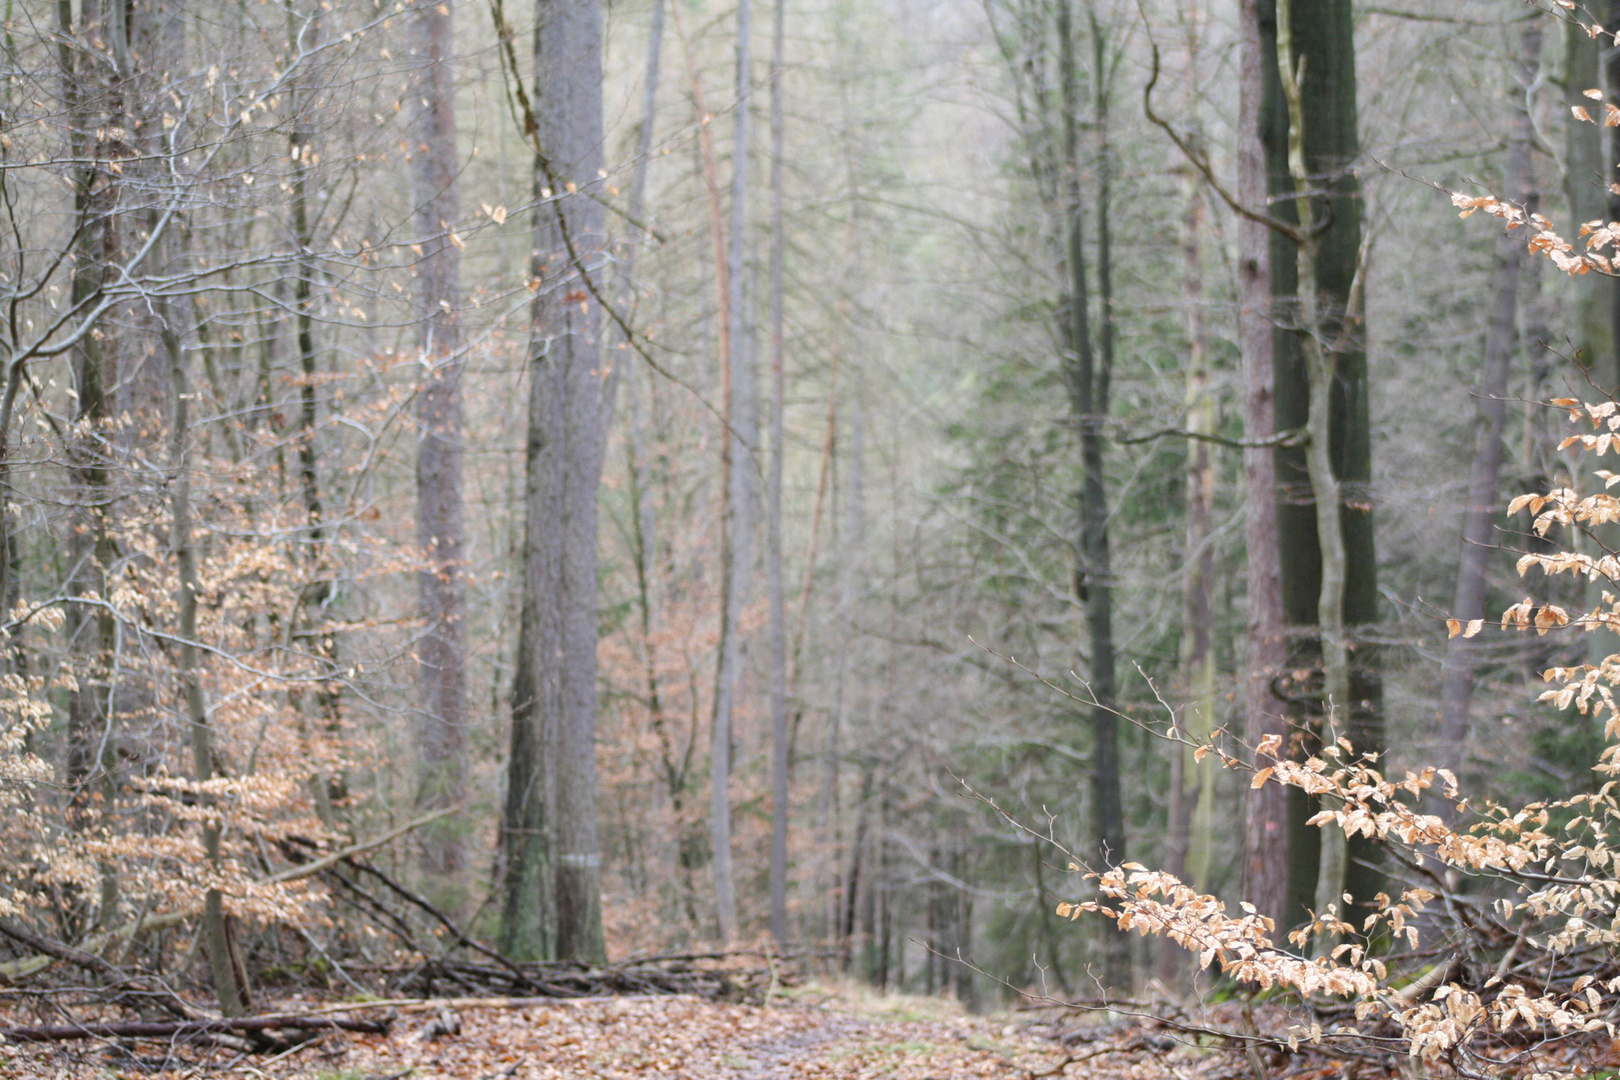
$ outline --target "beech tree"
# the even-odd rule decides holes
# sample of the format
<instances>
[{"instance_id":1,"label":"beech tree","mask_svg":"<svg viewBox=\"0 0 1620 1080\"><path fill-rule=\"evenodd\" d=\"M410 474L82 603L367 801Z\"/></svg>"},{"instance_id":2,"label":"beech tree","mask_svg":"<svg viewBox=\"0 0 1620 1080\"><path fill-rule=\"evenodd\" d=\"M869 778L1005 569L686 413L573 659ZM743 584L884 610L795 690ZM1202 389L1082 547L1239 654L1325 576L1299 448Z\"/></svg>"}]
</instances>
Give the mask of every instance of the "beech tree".
<instances>
[{"instance_id":1,"label":"beech tree","mask_svg":"<svg viewBox=\"0 0 1620 1080\"><path fill-rule=\"evenodd\" d=\"M537 4L534 139L535 246L524 523L522 616L512 701L512 740L504 831L506 880L502 930L503 951L519 957L595 960L603 955L596 803L596 603L597 497L616 376L603 362L598 286L605 240L603 211L597 197L602 157L601 10L595 0Z\"/></svg>"},{"instance_id":2,"label":"beech tree","mask_svg":"<svg viewBox=\"0 0 1620 1080\"><path fill-rule=\"evenodd\" d=\"M417 333L425 384L417 403L417 539L428 565L418 577L425 633L418 648L422 690L420 736L421 775L417 803L424 810L457 803L465 797L466 671L466 631L464 613L465 532L463 518L462 374L466 358L459 324L460 274L458 176L460 168L455 105L455 59L454 8L447 3L424 6L414 13L413 57L417 63L409 104L412 112L410 156L414 227L425 249L417 270ZM464 848L452 830L440 830L424 843L424 871L447 882L465 869Z\"/></svg>"}]
</instances>

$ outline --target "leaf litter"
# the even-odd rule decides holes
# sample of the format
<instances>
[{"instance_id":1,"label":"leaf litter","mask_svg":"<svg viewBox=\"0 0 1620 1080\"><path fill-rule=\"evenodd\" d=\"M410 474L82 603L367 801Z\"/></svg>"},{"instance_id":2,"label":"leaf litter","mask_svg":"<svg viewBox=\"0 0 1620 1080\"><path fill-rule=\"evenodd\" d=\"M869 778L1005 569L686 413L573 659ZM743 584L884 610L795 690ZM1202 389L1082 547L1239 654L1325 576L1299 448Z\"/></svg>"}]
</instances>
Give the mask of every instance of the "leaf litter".
<instances>
[{"instance_id":1,"label":"leaf litter","mask_svg":"<svg viewBox=\"0 0 1620 1080\"><path fill-rule=\"evenodd\" d=\"M790 999L767 1005L720 1003L682 996L561 1000L510 1008L481 1005L398 1014L388 1034L328 1033L274 1057L248 1057L227 1046L173 1046L151 1041L0 1045L0 1074L9 1080L238 1077L274 1080L552 1080L560 1078L711 1078L715 1080L929 1080L966 1077L1107 1077L1111 1080L1163 1080L1185 1074L1136 1025L1090 1035L1078 1049L1075 1029L1022 1018L970 1016L948 1001L804 989ZM279 1003L290 1012L316 1006L308 1001ZM379 1010L356 1011L355 1015L376 1016Z\"/></svg>"}]
</instances>

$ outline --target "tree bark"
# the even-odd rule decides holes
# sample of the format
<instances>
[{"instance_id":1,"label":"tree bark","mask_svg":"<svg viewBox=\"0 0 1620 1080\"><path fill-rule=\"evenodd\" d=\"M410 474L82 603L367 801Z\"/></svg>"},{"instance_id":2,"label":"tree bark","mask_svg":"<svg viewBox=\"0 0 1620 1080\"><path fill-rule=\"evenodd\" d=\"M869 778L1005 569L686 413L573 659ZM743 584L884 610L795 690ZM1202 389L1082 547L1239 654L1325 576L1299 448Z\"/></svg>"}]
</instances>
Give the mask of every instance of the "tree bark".
<instances>
[{"instance_id":1,"label":"tree bark","mask_svg":"<svg viewBox=\"0 0 1620 1080\"><path fill-rule=\"evenodd\" d=\"M125 126L123 101L128 55L123 5L112 4L106 13L95 0L81 6L80 23L75 29L71 4L60 0L58 7L63 94L69 113L71 151L82 165L74 170L75 222L80 234L69 293L75 307L100 297L120 256L122 183L107 161L121 150L110 133ZM68 594L107 596L107 576L116 553L107 518L111 457L107 385L116 380L116 339L87 333L73 351L74 433L69 446L74 525L70 533ZM85 833L114 805L116 744L111 704L117 684L110 654L117 626L107 609L73 604L68 610L67 631L76 681L69 695L66 777L70 790L70 824ZM97 922L106 926L115 918L119 884L110 864L102 866ZM109 46L93 52L78 43L100 39Z\"/></svg>"},{"instance_id":2,"label":"tree bark","mask_svg":"<svg viewBox=\"0 0 1620 1080\"><path fill-rule=\"evenodd\" d=\"M419 58L411 95L411 173L415 230L425 250L417 268L417 331L424 385L417 399L418 440L416 470L418 544L426 564L418 576L419 608L425 627L418 649L422 702L418 728L420 755L417 801L419 810L458 804L465 797L466 669L463 569L464 558L462 412L462 374L465 367L458 313L460 250L450 238L459 217L457 127L454 94L454 0L422 6L413 15L414 50ZM440 888L462 892L454 879L464 867L463 844L452 824L441 823L422 834L421 866Z\"/></svg>"},{"instance_id":3,"label":"tree bark","mask_svg":"<svg viewBox=\"0 0 1620 1080\"><path fill-rule=\"evenodd\" d=\"M1340 513L1341 493L1331 457L1330 412L1335 351L1324 342L1325 330L1319 313L1315 240L1317 221L1311 198L1311 180L1306 170L1304 147L1306 135L1300 80L1292 48L1292 0L1277 0L1278 28L1277 62L1289 113L1288 164L1294 187L1295 218L1303 234L1313 239L1296 244L1296 333L1309 387L1305 437L1306 467L1316 519L1320 572L1317 619L1322 657L1323 743L1337 743L1350 692L1349 663L1344 621L1347 558ZM1317 914L1339 907L1345 883L1347 851L1343 831L1329 826L1322 828L1314 905ZM1338 936L1331 934L1317 940L1318 951L1330 951Z\"/></svg>"},{"instance_id":4,"label":"tree bark","mask_svg":"<svg viewBox=\"0 0 1620 1080\"><path fill-rule=\"evenodd\" d=\"M215 773L210 725L197 648L197 574L191 522L191 467L187 457L190 440L189 405L192 393L182 333L167 297L157 299L161 338L168 360L173 406L170 472L171 504L170 545L178 567L177 614L178 651L177 664L185 706L195 775L198 783L207 783ZM205 890L202 935L211 975L221 1012L227 1018L243 1017L251 1008L246 986L241 981L219 888L211 887ZM221 860L221 826L218 817L205 817L202 827L204 852L216 872ZM200 800L206 807L213 801L205 794Z\"/></svg>"},{"instance_id":5,"label":"tree bark","mask_svg":"<svg viewBox=\"0 0 1620 1080\"><path fill-rule=\"evenodd\" d=\"M1484 343L1483 360L1475 392L1474 452L1463 514L1461 545L1451 612L1453 618L1465 622L1486 617L1487 572L1495 546L1492 535L1498 509L1498 482L1504 454L1503 440L1510 369L1517 347L1518 293L1528 251L1521 237L1506 233L1499 241L1499 260L1492 282L1494 304ZM1515 110L1505 169L1503 197L1518 205L1528 204L1535 196L1531 156L1535 133L1525 98L1540 66L1542 31L1539 20L1527 20L1521 32L1517 68L1509 82ZM1447 642L1442 680L1437 762L1457 774L1466 759L1470 707L1475 677L1481 662L1477 639L1458 635Z\"/></svg>"},{"instance_id":6,"label":"tree bark","mask_svg":"<svg viewBox=\"0 0 1620 1080\"><path fill-rule=\"evenodd\" d=\"M1277 489L1274 451L1260 444L1274 434L1273 333L1271 310L1271 229L1244 216L1239 219L1239 334L1243 360L1243 412L1248 443L1243 452L1245 487L1244 521L1247 610L1245 629L1245 668L1242 684L1244 742L1253 750L1267 740L1284 740L1288 732L1282 704L1271 689L1286 661L1277 515ZM1246 792L1243 897L1265 916L1282 925L1285 920L1287 809L1285 788L1270 784ZM1238 198L1244 207L1266 206L1267 182L1266 155L1261 136L1266 74L1274 65L1259 22L1264 0L1243 0L1240 21L1240 122L1238 136ZM1265 755L1256 755L1255 766L1264 768Z\"/></svg>"},{"instance_id":7,"label":"tree bark","mask_svg":"<svg viewBox=\"0 0 1620 1080\"><path fill-rule=\"evenodd\" d=\"M1214 473L1210 441L1203 437L1188 440L1186 477L1186 538L1180 649L1181 711L1177 726L1188 738L1203 744L1217 726L1216 667L1213 643L1213 591L1214 567L1213 523ZM1213 840L1216 759L1210 756L1199 762L1188 749L1173 743L1168 852L1168 870L1201 892L1208 891ZM1183 296L1187 333L1185 428L1196 435L1213 436L1216 420L1203 310L1202 241L1204 210L1201 182L1189 169L1186 179L1186 206L1183 223ZM1197 0L1190 0L1184 16L1187 26L1186 72L1191 93L1184 110L1193 140L1203 140L1198 117L1200 17ZM1165 940L1159 955L1160 978L1170 984L1189 960L1185 948Z\"/></svg>"},{"instance_id":8,"label":"tree bark","mask_svg":"<svg viewBox=\"0 0 1620 1080\"><path fill-rule=\"evenodd\" d=\"M502 951L517 958L559 957L597 963L604 958L597 835L595 743L597 660L596 588L597 500L614 380L601 361L599 308L592 291L604 244L603 208L590 189L601 186L602 126L601 8L598 0L536 0L537 187L541 198L535 221L536 281L528 370L531 378L526 459L524 581L506 808Z\"/></svg>"},{"instance_id":9,"label":"tree bark","mask_svg":"<svg viewBox=\"0 0 1620 1080\"><path fill-rule=\"evenodd\" d=\"M785 125L782 84L786 12L786 0L776 0L773 22L771 72L771 241L769 274L772 399L767 552L767 586L769 607L772 828L769 886L769 914L771 935L780 950L788 945L786 899L790 784L786 703L786 648L785 603L782 558L782 499L785 412L783 267L785 246L784 164L785 156Z\"/></svg>"},{"instance_id":10,"label":"tree bark","mask_svg":"<svg viewBox=\"0 0 1620 1080\"><path fill-rule=\"evenodd\" d=\"M727 505L722 514L722 618L713 713L711 753L711 832L719 937L722 945L734 939L738 928L732 855L729 791L734 700L743 654L740 623L752 576L757 418L755 375L748 340L745 309L749 69L751 0L739 0L737 10L735 126L727 262L729 349L723 360L723 415L729 429L722 435L722 473Z\"/></svg>"},{"instance_id":11,"label":"tree bark","mask_svg":"<svg viewBox=\"0 0 1620 1080\"><path fill-rule=\"evenodd\" d=\"M1339 512L1345 553L1343 618L1349 667L1348 718L1339 722L1358 752L1383 750L1382 687L1376 651L1363 635L1378 617L1370 475L1371 465L1366 360L1359 326L1345 327L1346 311L1362 254L1359 183L1352 168L1359 153L1352 12L1349 0L1325 0L1296 7L1290 52L1304 67L1300 87L1304 168L1316 196L1314 218L1326 224L1315 238L1316 324L1321 340L1334 344L1328 418L1332 474L1342 491ZM1277 448L1278 532L1283 610L1295 635L1287 670L1320 670L1322 652L1318 632L1322 591L1322 550L1305 446ZM1260 0L1259 23L1269 62L1265 73L1262 135L1267 151L1269 192L1279 197L1276 216L1293 221L1295 185L1288 161L1289 118L1277 57L1276 0ZM1293 316L1274 330L1275 424L1280 430L1305 429L1310 417L1310 378ZM1315 810L1302 794L1290 788L1287 923L1315 904L1320 832L1303 824ZM1286 234L1273 230L1270 271L1273 299L1295 308L1301 291L1296 245ZM1359 904L1382 888L1382 876L1362 864L1376 862L1376 848L1363 838L1350 845L1347 887ZM1294 686L1290 693L1297 698L1320 693L1320 687ZM1298 723L1320 723L1320 709L1315 709Z\"/></svg>"},{"instance_id":12,"label":"tree bark","mask_svg":"<svg viewBox=\"0 0 1620 1080\"><path fill-rule=\"evenodd\" d=\"M1063 132L1066 252L1069 298L1066 325L1068 347L1065 367L1073 419L1079 432L1083 480L1078 502L1079 518L1077 592L1085 606L1090 650L1089 679L1092 768L1091 777L1093 847L1099 866L1116 866L1127 858L1121 793L1112 624L1112 588L1103 466L1102 423L1107 414L1112 351L1111 268L1107 226L1108 196L1107 94L1102 84L1103 41L1093 20L1092 33L1098 65L1092 76L1098 82L1092 119L1098 133L1098 263L1101 322L1101 359L1093 352L1084 248L1084 219L1079 142L1079 83L1070 0L1058 0L1057 13ZM1104 930L1104 976L1110 987L1129 987L1131 975L1127 937L1112 930Z\"/></svg>"},{"instance_id":13,"label":"tree bark","mask_svg":"<svg viewBox=\"0 0 1620 1080\"><path fill-rule=\"evenodd\" d=\"M595 963L605 961L600 895L600 857L597 836L595 732L597 701L597 499L615 383L600 351L600 312L582 278L599 260L605 241L602 203L586 194L564 196L559 189L555 213L539 218L548 235L536 248L551 258L557 289L541 289L541 298L554 304L537 331L533 354L547 364L563 422L551 429L552 465L559 469L563 518L547 523L561 547L560 567L562 651L541 660L562 667L558 680L563 695L550 756L557 768L554 883L557 915L558 957ZM583 189L599 188L603 141L601 0L537 0L537 93L541 140L566 176ZM564 229L585 266L569 266Z\"/></svg>"}]
</instances>

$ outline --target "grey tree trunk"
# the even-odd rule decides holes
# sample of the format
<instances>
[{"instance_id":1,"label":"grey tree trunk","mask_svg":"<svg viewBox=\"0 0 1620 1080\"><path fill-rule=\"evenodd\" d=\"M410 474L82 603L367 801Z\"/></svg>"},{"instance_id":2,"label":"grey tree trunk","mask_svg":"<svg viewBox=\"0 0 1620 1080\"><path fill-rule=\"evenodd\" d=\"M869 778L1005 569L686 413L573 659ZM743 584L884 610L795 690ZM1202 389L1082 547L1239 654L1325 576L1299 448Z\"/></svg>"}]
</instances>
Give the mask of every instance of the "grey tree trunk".
<instances>
[{"instance_id":1,"label":"grey tree trunk","mask_svg":"<svg viewBox=\"0 0 1620 1080\"><path fill-rule=\"evenodd\" d=\"M460 251L450 238L459 214L457 183L459 169L454 76L454 0L422 6L413 14L414 51L419 59L409 100L412 114L410 158L415 230L425 250L417 266L417 330L424 385L417 399L418 447L416 468L418 544L427 563L418 575L419 609L425 628L418 649L422 702L418 728L420 754L417 803L422 810L457 804L465 797L466 659L463 571L464 558L462 412L462 374L465 367L458 313ZM422 835L422 869L455 907L465 898L455 878L464 867L463 845L454 824L440 822Z\"/></svg>"},{"instance_id":2,"label":"grey tree trunk","mask_svg":"<svg viewBox=\"0 0 1620 1080\"><path fill-rule=\"evenodd\" d=\"M1492 534L1496 518L1510 370L1517 348L1518 295L1527 252L1523 239L1507 233L1499 240L1500 260L1493 276L1494 306L1486 334L1482 364L1475 393L1475 445L1463 515L1462 538L1451 615L1462 622L1486 618L1486 577L1495 546ZM1503 197L1522 206L1535 195L1531 156L1535 133L1526 98L1540 66L1542 35L1540 20L1527 20L1520 34L1518 65L1509 87L1516 106L1505 171ZM1442 678L1438 762L1457 773L1466 759L1470 704L1480 660L1477 639L1458 635L1448 640Z\"/></svg>"},{"instance_id":3,"label":"grey tree trunk","mask_svg":"<svg viewBox=\"0 0 1620 1080\"><path fill-rule=\"evenodd\" d=\"M602 206L587 190L600 186L602 130L601 10L598 0L536 0L537 180L544 201L536 209L534 274L540 282L531 327L529 431L526 450L524 577L506 812L502 947L516 957L550 956L594 962L604 960L597 833L595 744L597 652L596 595L597 501L614 381L601 364L599 307L593 292L605 242Z\"/></svg>"},{"instance_id":4,"label":"grey tree trunk","mask_svg":"<svg viewBox=\"0 0 1620 1080\"><path fill-rule=\"evenodd\" d=\"M786 11L786 0L775 0L771 70L771 241L769 274L772 399L767 553L770 653L770 707L772 751L772 835L769 880L769 914L771 934L779 949L788 943L786 896L790 785L786 699L786 648L785 603L782 558L782 498L785 412L783 267L785 246L785 210L784 185L785 127L782 88Z\"/></svg>"},{"instance_id":5,"label":"grey tree trunk","mask_svg":"<svg viewBox=\"0 0 1620 1080\"><path fill-rule=\"evenodd\" d=\"M743 653L739 621L749 592L752 573L757 432L757 391L747 327L745 299L746 259L749 63L751 0L739 0L737 14L735 123L727 269L729 349L723 359L723 415L730 429L723 434L723 477L727 504L722 523L722 617L712 726L710 821L719 936L722 945L736 937L737 925L729 797L734 699Z\"/></svg>"},{"instance_id":6,"label":"grey tree trunk","mask_svg":"<svg viewBox=\"0 0 1620 1080\"><path fill-rule=\"evenodd\" d=\"M1282 704L1271 688L1287 662L1278 547L1277 488L1274 451L1262 444L1274 434L1273 331L1271 312L1271 230L1264 224L1246 217L1239 219L1239 334L1243 360L1243 410L1247 444L1244 450L1246 581L1245 668L1242 684L1244 742L1253 749L1268 739L1285 740L1288 728ZM1247 792L1244 839L1244 899L1282 926L1285 913L1287 849L1286 789L1272 783ZM1245 208L1265 207L1267 200L1266 150L1261 141L1262 106L1267 72L1275 54L1261 36L1261 0L1243 0L1240 21L1240 123L1238 135L1238 199ZM1257 756L1256 766L1264 768L1264 756Z\"/></svg>"},{"instance_id":7,"label":"grey tree trunk","mask_svg":"<svg viewBox=\"0 0 1620 1080\"><path fill-rule=\"evenodd\" d=\"M542 664L560 665L561 710L554 729L556 740L548 755L557 768L554 871L558 957L597 963L605 959L600 900L600 859L597 834L595 739L597 694L597 500L614 387L611 371L603 371L599 311L581 275L599 267L605 240L602 204L586 195L564 196L560 187L554 214L541 214L537 250L551 260L546 277L559 287L540 291L548 310L531 347L554 390L554 407L546 417L563 422L550 430L551 464L558 472L562 518L546 523L560 544L560 590L552 601L561 605L562 651L541 658ZM558 180L570 179L582 189L599 188L603 138L602 107L601 12L599 0L537 0L537 93L541 144L559 165ZM569 266L570 244L585 267Z\"/></svg>"},{"instance_id":8,"label":"grey tree trunk","mask_svg":"<svg viewBox=\"0 0 1620 1080\"><path fill-rule=\"evenodd\" d=\"M178 651L177 666L183 694L196 780L203 784L215 775L211 728L199 666L197 642L197 573L191 522L191 486L189 402L193 394L181 330L171 304L164 298L158 300L160 334L167 356L173 405L170 471L171 505L170 546L178 567L177 614ZM252 1006L240 974L219 888L208 888L204 896L202 937L220 1010L226 1017L243 1016ZM218 866L221 858L221 829L217 818L209 817L202 826L204 852L211 865Z\"/></svg>"},{"instance_id":9,"label":"grey tree trunk","mask_svg":"<svg viewBox=\"0 0 1620 1080\"><path fill-rule=\"evenodd\" d=\"M301 256L294 263L293 295L295 340L300 375L297 450L299 485L305 512L307 582L301 597L298 626L288 628L308 640L310 653L329 669L336 667L335 638L319 630L332 594L320 481L318 436L319 412L318 389L319 360L315 334L315 288L319 265L312 253L319 210L310 208L318 195L314 172L316 129L314 114L322 100L313 72L290 85L294 121L289 137L289 154L293 161L290 198L291 228ZM324 21L318 10L302 17L287 0L289 46L319 47ZM333 820L332 803L344 794L345 781L341 774L313 779L318 811L329 825ZM316 707L329 731L335 731L341 722L337 682L323 683L315 692Z\"/></svg>"}]
</instances>

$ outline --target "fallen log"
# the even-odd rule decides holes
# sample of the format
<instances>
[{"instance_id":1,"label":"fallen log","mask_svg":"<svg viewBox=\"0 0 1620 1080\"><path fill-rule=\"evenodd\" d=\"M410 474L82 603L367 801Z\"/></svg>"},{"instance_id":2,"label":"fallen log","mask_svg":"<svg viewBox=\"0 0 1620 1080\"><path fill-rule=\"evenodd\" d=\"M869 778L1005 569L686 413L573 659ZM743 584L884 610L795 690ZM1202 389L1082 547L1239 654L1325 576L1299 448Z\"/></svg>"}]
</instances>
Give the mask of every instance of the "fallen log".
<instances>
[{"instance_id":1,"label":"fallen log","mask_svg":"<svg viewBox=\"0 0 1620 1080\"><path fill-rule=\"evenodd\" d=\"M113 1039L125 1038L176 1039L198 1035L281 1030L341 1030L371 1034L386 1034L391 1026L388 1020L365 1020L305 1015L301 1016L265 1016L174 1021L142 1021L96 1022L0 1028L0 1039L21 1042L48 1042L90 1038Z\"/></svg>"}]
</instances>

